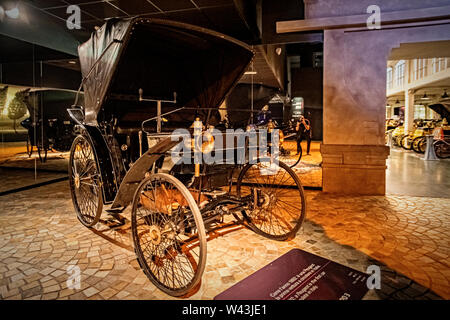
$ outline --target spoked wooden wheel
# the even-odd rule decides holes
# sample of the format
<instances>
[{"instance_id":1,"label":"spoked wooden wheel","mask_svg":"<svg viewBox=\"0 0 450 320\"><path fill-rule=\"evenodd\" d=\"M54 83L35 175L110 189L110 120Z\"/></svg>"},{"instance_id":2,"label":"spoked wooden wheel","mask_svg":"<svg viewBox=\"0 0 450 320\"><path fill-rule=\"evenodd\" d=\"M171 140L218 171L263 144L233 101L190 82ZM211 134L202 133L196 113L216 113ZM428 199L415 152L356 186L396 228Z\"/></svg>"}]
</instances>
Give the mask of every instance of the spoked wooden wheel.
<instances>
[{"instance_id":1,"label":"spoked wooden wheel","mask_svg":"<svg viewBox=\"0 0 450 320\"><path fill-rule=\"evenodd\" d=\"M400 143L401 147L405 149L406 150L411 150L412 145L410 136L409 135L405 135L401 138Z\"/></svg>"},{"instance_id":2,"label":"spoked wooden wheel","mask_svg":"<svg viewBox=\"0 0 450 320\"><path fill-rule=\"evenodd\" d=\"M91 144L85 136L79 136L75 138L71 148L69 163L69 179L72 199L78 218L85 226L90 227L96 224L99 220L103 206L101 186L101 179L93 148Z\"/></svg>"},{"instance_id":3,"label":"spoked wooden wheel","mask_svg":"<svg viewBox=\"0 0 450 320\"><path fill-rule=\"evenodd\" d=\"M236 186L237 196L246 201L248 205L246 209L242 211L244 218L248 223L251 229L257 233L269 238L281 241L294 238L302 223L305 217L306 207L306 202L302 186L298 177L289 166L282 162L277 163L263 162L255 164L247 164L240 173Z\"/></svg>"},{"instance_id":4,"label":"spoked wooden wheel","mask_svg":"<svg viewBox=\"0 0 450 320\"><path fill-rule=\"evenodd\" d=\"M435 153L438 158L445 159L450 157L450 144L444 141L436 141L434 144Z\"/></svg>"},{"instance_id":5,"label":"spoked wooden wheel","mask_svg":"<svg viewBox=\"0 0 450 320\"><path fill-rule=\"evenodd\" d=\"M416 137L413 141L411 145L413 151L419 153L423 153L425 152L426 144L426 137L422 136L418 137Z\"/></svg>"},{"instance_id":6,"label":"spoked wooden wheel","mask_svg":"<svg viewBox=\"0 0 450 320\"><path fill-rule=\"evenodd\" d=\"M204 224L198 207L190 191L177 179L169 174L158 173L150 176L142 181L135 194L133 202L131 221L132 233L136 255L145 275L160 289L171 296L181 296L186 294L200 282L206 263L206 236Z\"/></svg>"}]
</instances>

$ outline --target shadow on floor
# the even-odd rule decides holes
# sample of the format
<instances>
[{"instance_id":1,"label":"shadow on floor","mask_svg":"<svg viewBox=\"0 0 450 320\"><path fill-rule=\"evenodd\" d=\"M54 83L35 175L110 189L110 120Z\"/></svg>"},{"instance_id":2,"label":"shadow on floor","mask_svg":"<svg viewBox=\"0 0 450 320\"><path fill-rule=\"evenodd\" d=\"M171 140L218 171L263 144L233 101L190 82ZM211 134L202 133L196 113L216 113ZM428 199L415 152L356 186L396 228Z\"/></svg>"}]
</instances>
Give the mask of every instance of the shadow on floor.
<instances>
[{"instance_id":1,"label":"shadow on floor","mask_svg":"<svg viewBox=\"0 0 450 320\"><path fill-rule=\"evenodd\" d=\"M314 235L305 241L311 247L302 249L342 264L366 273L367 266L374 265L379 266L381 273L381 284L380 289L369 290L364 299L369 300L440 300L442 298L429 289L400 273L388 267L383 263L370 257L351 246L340 244L327 236L322 226L306 219L297 236L312 234ZM129 219L122 215L123 220L119 223L112 220L108 220L102 219L91 231L117 246L124 248L134 253ZM228 234L232 234L246 227L238 222L231 221L217 226L208 234L207 242ZM200 283L196 288L181 298L188 298L196 294L200 287ZM133 266L136 270L140 269L138 262L133 260ZM341 259L336 259L335 253L339 255ZM267 239L263 238L266 241L272 241Z\"/></svg>"}]
</instances>

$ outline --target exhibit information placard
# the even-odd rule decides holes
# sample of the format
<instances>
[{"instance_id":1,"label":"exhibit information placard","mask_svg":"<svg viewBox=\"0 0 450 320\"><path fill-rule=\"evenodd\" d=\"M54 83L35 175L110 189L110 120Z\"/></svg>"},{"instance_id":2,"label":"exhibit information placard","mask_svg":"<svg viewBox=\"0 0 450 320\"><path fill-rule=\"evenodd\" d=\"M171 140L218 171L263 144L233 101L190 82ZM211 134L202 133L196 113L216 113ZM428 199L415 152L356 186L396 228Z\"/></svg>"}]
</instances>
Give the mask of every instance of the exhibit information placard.
<instances>
[{"instance_id":1,"label":"exhibit information placard","mask_svg":"<svg viewBox=\"0 0 450 320\"><path fill-rule=\"evenodd\" d=\"M364 273L299 249L292 250L215 297L214 300L357 300L362 299L368 290L366 283L368 275Z\"/></svg>"}]
</instances>

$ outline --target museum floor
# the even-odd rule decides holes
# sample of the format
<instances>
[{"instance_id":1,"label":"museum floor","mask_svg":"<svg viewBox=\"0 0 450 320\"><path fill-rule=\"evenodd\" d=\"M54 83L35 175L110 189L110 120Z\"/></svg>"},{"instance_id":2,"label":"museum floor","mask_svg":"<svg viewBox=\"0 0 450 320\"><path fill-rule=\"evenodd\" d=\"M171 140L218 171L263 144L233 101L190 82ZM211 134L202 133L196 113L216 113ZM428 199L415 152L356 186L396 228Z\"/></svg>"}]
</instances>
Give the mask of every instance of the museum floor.
<instances>
[{"instance_id":1,"label":"museum floor","mask_svg":"<svg viewBox=\"0 0 450 320\"><path fill-rule=\"evenodd\" d=\"M386 183L386 193L391 194L430 197L437 197L450 198L450 159L442 159L435 161L423 161L423 156L411 151L406 151L398 147L393 147L387 160Z\"/></svg>"},{"instance_id":2,"label":"museum floor","mask_svg":"<svg viewBox=\"0 0 450 320\"><path fill-rule=\"evenodd\" d=\"M287 242L277 242L266 239L239 225L223 230L223 235L208 241L207 265L199 290L191 295L188 299L211 299L237 282L258 270L293 248L299 248L364 272L370 264L382 266L382 291L370 291L364 299L401 299L405 298L432 299L439 298L450 299L450 247L449 198L405 196L397 195L352 197L327 195L319 191L307 190L307 218L295 239ZM67 180L27 190L6 194L0 197L0 299L173 299L157 289L145 276L137 263L130 239L130 230L126 227L114 230L101 223L94 229L87 229L78 222L73 210ZM81 270L81 288L77 290L67 289L67 265L77 264ZM1 171L2 179L13 178L10 170L7 177ZM321 158L313 153L311 160ZM317 152L317 146L313 143L313 150Z\"/></svg>"}]
</instances>

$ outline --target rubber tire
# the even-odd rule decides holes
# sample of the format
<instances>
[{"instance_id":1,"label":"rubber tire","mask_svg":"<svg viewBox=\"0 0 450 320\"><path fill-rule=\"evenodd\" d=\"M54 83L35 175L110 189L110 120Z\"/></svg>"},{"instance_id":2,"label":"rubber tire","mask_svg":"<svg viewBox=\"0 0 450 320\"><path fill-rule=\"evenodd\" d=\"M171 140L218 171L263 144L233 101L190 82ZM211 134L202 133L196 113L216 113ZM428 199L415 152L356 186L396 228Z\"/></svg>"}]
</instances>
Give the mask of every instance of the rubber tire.
<instances>
[{"instance_id":1,"label":"rubber tire","mask_svg":"<svg viewBox=\"0 0 450 320\"><path fill-rule=\"evenodd\" d=\"M79 134L74 140L70 151L70 155L68 168L69 182L72 200L77 216L78 220L85 226L89 228L97 224L100 219L102 213L103 205L103 199L101 185L99 186L98 199L96 199L97 203L97 211L95 216L92 222L88 222L83 219L76 197L74 186L75 188L74 182L72 177L73 165L73 159L74 155L75 147L78 143L79 140L83 139L87 141L94 154L95 167L97 172L100 173L97 163L96 155L92 145L89 139Z\"/></svg>"},{"instance_id":2,"label":"rubber tire","mask_svg":"<svg viewBox=\"0 0 450 320\"><path fill-rule=\"evenodd\" d=\"M300 161L301 160L303 151L301 145L300 146L300 152L298 156L298 158L294 164L288 166L291 168L295 167Z\"/></svg>"},{"instance_id":3,"label":"rubber tire","mask_svg":"<svg viewBox=\"0 0 450 320\"><path fill-rule=\"evenodd\" d=\"M444 146L446 143L443 141L436 141L434 144L435 153L437 157L441 159L445 159L450 157L450 154L449 156L445 156L439 151L437 151L441 149L440 148L439 146Z\"/></svg>"},{"instance_id":4,"label":"rubber tire","mask_svg":"<svg viewBox=\"0 0 450 320\"><path fill-rule=\"evenodd\" d=\"M297 161L292 165L289 167L291 168L295 167L300 161L301 160L303 151L302 152L302 148L300 145L300 151Z\"/></svg>"},{"instance_id":5,"label":"rubber tire","mask_svg":"<svg viewBox=\"0 0 450 320\"><path fill-rule=\"evenodd\" d=\"M411 150L411 148L412 144L410 143L408 148L405 144L405 140L409 139L409 135L405 135L401 137L400 143L401 147L406 150Z\"/></svg>"},{"instance_id":6,"label":"rubber tire","mask_svg":"<svg viewBox=\"0 0 450 320\"><path fill-rule=\"evenodd\" d=\"M418 136L420 137L416 137L412 142L411 147L412 145L412 150L417 153L423 153L425 152L421 150L420 145L422 139L425 140L425 137L423 136Z\"/></svg>"}]
</instances>

